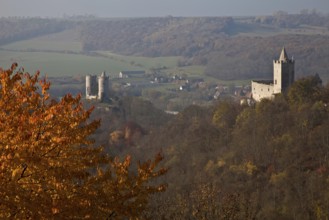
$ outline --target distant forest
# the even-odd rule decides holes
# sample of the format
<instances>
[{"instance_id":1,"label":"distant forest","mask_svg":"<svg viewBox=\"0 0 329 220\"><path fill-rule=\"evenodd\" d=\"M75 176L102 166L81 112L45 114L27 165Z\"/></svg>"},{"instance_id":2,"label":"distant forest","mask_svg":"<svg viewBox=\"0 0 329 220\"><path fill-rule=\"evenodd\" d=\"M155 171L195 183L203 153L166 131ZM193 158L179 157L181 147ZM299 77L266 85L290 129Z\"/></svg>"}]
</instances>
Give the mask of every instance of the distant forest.
<instances>
[{"instance_id":1,"label":"distant forest","mask_svg":"<svg viewBox=\"0 0 329 220\"><path fill-rule=\"evenodd\" d=\"M271 61L277 58L282 47L285 46L290 56L293 56L297 63L296 68L297 77L318 73L323 79L327 80L326 71L329 66L328 60L329 42L329 16L305 10L298 14L288 14L284 12L278 12L270 16L238 18L232 17L176 17L140 18L104 19L87 17L76 19L4 18L0 19L0 45L37 36L61 31L67 29L74 28L80 32L80 37L83 47L83 52L100 51L105 50L124 55L132 55L152 57L167 56L182 56L176 66L202 65L206 67L205 74L223 80L234 80L258 78L268 78L272 72Z\"/></svg>"}]
</instances>

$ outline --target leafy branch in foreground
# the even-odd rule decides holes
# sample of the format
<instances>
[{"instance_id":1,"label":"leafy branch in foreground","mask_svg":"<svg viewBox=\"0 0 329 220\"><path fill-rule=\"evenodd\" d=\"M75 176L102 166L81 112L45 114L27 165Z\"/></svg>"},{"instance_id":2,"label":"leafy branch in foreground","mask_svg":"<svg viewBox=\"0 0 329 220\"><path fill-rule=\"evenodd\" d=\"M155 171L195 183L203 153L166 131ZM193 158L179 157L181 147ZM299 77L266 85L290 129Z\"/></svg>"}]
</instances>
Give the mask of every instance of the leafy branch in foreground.
<instances>
[{"instance_id":1,"label":"leafy branch in foreground","mask_svg":"<svg viewBox=\"0 0 329 220\"><path fill-rule=\"evenodd\" d=\"M137 218L145 208L149 194L164 191L165 185L150 186L149 181L165 173L167 169L161 169L157 171L156 167L161 160L162 156L157 156L154 161L141 164L136 172L129 171L131 160L129 156L122 162L117 159L111 160L109 156L104 153L102 148L93 146L93 140L88 137L94 133L100 124L100 120L90 121L89 118L94 108L85 110L82 104L80 96L74 97L69 94L65 96L59 101L51 99L49 93L50 83L45 79L39 81L39 72L33 75L24 72L24 68L18 68L18 64L13 64L9 70L0 70L0 218L27 219L53 219L91 218L96 219L108 217L114 214L119 217L123 216Z\"/></svg>"}]
</instances>

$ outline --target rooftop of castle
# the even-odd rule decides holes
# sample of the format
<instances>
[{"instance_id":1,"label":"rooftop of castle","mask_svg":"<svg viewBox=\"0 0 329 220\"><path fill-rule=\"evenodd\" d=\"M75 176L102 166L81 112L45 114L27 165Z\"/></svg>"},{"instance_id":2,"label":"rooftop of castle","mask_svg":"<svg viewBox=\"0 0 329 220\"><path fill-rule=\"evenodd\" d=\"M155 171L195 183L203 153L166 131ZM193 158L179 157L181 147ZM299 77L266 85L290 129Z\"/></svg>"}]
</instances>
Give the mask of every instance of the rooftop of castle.
<instances>
[{"instance_id":1,"label":"rooftop of castle","mask_svg":"<svg viewBox=\"0 0 329 220\"><path fill-rule=\"evenodd\" d=\"M289 59L287 53L285 49L285 48L284 46L281 52L279 60L281 61L285 61Z\"/></svg>"}]
</instances>

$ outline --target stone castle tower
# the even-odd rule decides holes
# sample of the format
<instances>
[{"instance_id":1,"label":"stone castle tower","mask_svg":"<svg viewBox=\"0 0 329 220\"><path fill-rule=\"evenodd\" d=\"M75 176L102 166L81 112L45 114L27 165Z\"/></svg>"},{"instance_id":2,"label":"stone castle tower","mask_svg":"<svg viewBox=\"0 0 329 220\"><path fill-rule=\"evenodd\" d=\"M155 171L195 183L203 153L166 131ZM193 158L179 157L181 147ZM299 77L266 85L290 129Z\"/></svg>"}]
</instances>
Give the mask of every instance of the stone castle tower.
<instances>
[{"instance_id":1,"label":"stone castle tower","mask_svg":"<svg viewBox=\"0 0 329 220\"><path fill-rule=\"evenodd\" d=\"M274 94L276 94L281 93L286 91L288 87L290 87L294 81L294 76L295 74L294 69L294 65L295 63L293 59L289 59L285 49L284 47L278 60L274 60L273 63L273 74Z\"/></svg>"},{"instance_id":2,"label":"stone castle tower","mask_svg":"<svg viewBox=\"0 0 329 220\"><path fill-rule=\"evenodd\" d=\"M276 94L279 94L284 92L292 85L294 81L294 77L295 73L294 68L295 61L289 58L286 51L283 46L279 59L273 61L273 79L265 80L252 80L251 84L252 94L252 98L256 101L260 101L265 98L270 99L274 98Z\"/></svg>"},{"instance_id":3,"label":"stone castle tower","mask_svg":"<svg viewBox=\"0 0 329 220\"><path fill-rule=\"evenodd\" d=\"M87 75L86 78L86 99L94 99L101 100L101 101L107 98L109 98L108 90L109 86L109 78L104 71L101 75L97 77L96 75Z\"/></svg>"}]
</instances>

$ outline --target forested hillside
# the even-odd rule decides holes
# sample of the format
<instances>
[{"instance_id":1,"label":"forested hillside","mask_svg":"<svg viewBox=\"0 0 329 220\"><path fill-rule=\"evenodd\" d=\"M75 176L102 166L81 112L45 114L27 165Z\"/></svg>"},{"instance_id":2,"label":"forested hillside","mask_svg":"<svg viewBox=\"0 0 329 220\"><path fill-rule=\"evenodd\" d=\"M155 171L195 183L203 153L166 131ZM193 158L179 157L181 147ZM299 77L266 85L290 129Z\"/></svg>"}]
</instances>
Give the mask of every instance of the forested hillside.
<instances>
[{"instance_id":1,"label":"forested hillside","mask_svg":"<svg viewBox=\"0 0 329 220\"><path fill-rule=\"evenodd\" d=\"M309 219L325 219L329 217L329 208L327 186L329 175L328 147L329 113L327 104L329 100L329 88L321 86L321 81L316 75L298 80L286 95L276 97L273 101L265 100L252 107L238 105L229 101L221 102L210 108L191 106L172 120L157 133L153 133L143 149L134 151L136 155L144 156L151 152L161 149L165 155L165 164L170 169L164 179L169 185L168 189L164 194L154 197L153 206L146 214L153 219Z\"/></svg>"},{"instance_id":2,"label":"forested hillside","mask_svg":"<svg viewBox=\"0 0 329 220\"><path fill-rule=\"evenodd\" d=\"M224 80L230 80L260 78L267 78L271 73L271 61L284 45L297 61L296 72L299 77L311 73L318 73L325 78L325 71L328 67L326 60L329 42L329 16L305 12L301 14L291 15L281 12L272 16L254 17L240 19L229 17L189 18L177 18L173 17L124 19L119 21L91 21L84 24L82 30L82 41L85 50L108 50L118 53L129 55L152 56L182 56L182 59L178 62L177 66L196 65L206 65L205 74Z\"/></svg>"},{"instance_id":3,"label":"forested hillside","mask_svg":"<svg viewBox=\"0 0 329 220\"><path fill-rule=\"evenodd\" d=\"M96 110L96 117L101 117L103 125L95 136L97 141L104 145L110 154L119 155L132 154L137 161L152 157L160 151L164 156L163 166L170 168L168 173L156 181L168 183L168 189L163 193L152 196L148 207L143 213L144 218L157 219L324 219L329 217L329 208L327 186L329 175L329 132L329 112L328 108L329 96L329 85L323 85L318 75L312 75L296 81L286 94L280 95L273 100L265 100L252 106L242 106L230 100L222 100L209 107L191 106L175 116L167 116L154 108L151 103L135 98L127 98L120 101L120 105L110 111Z\"/></svg>"},{"instance_id":4,"label":"forested hillside","mask_svg":"<svg viewBox=\"0 0 329 220\"><path fill-rule=\"evenodd\" d=\"M211 38L219 38L226 35L225 31L228 31L229 26L233 24L233 18L184 18L167 17L163 18L141 18L107 21L97 21L86 22L83 28L82 35L82 40L85 50L108 50L129 55L134 54L146 56L194 56L196 52L205 47L209 47Z\"/></svg>"},{"instance_id":5,"label":"forested hillside","mask_svg":"<svg viewBox=\"0 0 329 220\"><path fill-rule=\"evenodd\" d=\"M1 45L17 41L31 38L47 34L59 32L67 28L71 27L70 22L61 20L53 19L29 18L0 18L0 45Z\"/></svg>"},{"instance_id":6,"label":"forested hillside","mask_svg":"<svg viewBox=\"0 0 329 220\"><path fill-rule=\"evenodd\" d=\"M272 76L272 60L278 58L280 49L284 46L288 51L290 57L291 55L296 62L296 78L305 76L311 73L313 74L318 73L326 79L327 70L329 67L327 61L327 52L329 48L329 37L326 35L277 35L270 37L244 37L240 36L228 39L218 42L217 47L206 56L210 58L209 59L205 72L207 74L221 79L232 80L236 79L271 78Z\"/></svg>"}]
</instances>

